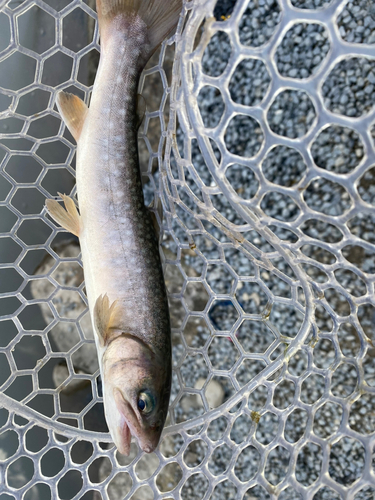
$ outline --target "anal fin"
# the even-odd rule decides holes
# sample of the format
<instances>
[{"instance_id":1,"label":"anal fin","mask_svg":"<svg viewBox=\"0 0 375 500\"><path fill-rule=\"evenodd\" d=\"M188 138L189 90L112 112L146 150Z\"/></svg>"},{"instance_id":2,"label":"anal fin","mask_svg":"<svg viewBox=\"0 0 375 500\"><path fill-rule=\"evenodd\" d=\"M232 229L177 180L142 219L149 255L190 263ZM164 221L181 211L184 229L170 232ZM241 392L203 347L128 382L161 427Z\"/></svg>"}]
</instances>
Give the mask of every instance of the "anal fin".
<instances>
[{"instance_id":1,"label":"anal fin","mask_svg":"<svg viewBox=\"0 0 375 500\"><path fill-rule=\"evenodd\" d=\"M53 219L65 229L75 235L75 236L79 237L81 229L81 220L74 202L70 197L64 194L58 193L63 200L65 205L64 209L56 200L48 199L46 201L46 206L49 213Z\"/></svg>"},{"instance_id":2,"label":"anal fin","mask_svg":"<svg viewBox=\"0 0 375 500\"><path fill-rule=\"evenodd\" d=\"M110 305L109 299L107 294L103 295L100 295L96 301L94 308L94 322L99 339L100 345L104 347L108 342L111 336L111 332L116 328L117 308L118 301L115 301Z\"/></svg>"}]
</instances>

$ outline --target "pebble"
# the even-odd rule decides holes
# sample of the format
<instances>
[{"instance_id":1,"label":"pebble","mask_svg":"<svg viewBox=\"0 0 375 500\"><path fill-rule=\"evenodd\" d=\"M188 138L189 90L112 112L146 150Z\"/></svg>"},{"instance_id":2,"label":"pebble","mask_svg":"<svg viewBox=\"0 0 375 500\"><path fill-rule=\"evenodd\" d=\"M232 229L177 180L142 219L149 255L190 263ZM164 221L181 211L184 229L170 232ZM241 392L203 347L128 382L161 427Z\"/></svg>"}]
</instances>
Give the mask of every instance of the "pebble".
<instances>
[{"instance_id":1,"label":"pebble","mask_svg":"<svg viewBox=\"0 0 375 500\"><path fill-rule=\"evenodd\" d=\"M279 73L283 76L295 78L306 78L314 74L318 69L328 52L330 46L327 33L324 27L319 24L309 23L300 23L292 26L285 35L275 54L275 59Z\"/></svg>"},{"instance_id":2,"label":"pebble","mask_svg":"<svg viewBox=\"0 0 375 500\"><path fill-rule=\"evenodd\" d=\"M373 109L375 100L375 94L374 87L369 81L369 74L373 75L375 68L375 61L369 59L357 57L353 57L348 59L344 59L335 66L328 76L323 85L322 92L325 104L330 111L346 116L359 117L369 112ZM370 90L362 92L362 88L367 88ZM342 101L345 94L344 103Z\"/></svg>"},{"instance_id":3,"label":"pebble","mask_svg":"<svg viewBox=\"0 0 375 500\"><path fill-rule=\"evenodd\" d=\"M342 38L348 42L356 43L375 44L375 10L373 5L366 0L351 0L346 4L345 8L338 18L337 22Z\"/></svg>"}]
</instances>

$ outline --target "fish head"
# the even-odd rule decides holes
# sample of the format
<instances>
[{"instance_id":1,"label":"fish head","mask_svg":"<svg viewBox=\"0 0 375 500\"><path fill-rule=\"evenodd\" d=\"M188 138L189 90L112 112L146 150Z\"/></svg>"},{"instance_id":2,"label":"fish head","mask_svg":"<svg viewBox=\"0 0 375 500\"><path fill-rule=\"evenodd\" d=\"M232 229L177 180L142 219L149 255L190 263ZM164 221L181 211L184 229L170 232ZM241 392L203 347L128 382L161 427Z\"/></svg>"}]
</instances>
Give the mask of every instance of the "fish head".
<instances>
[{"instance_id":1,"label":"fish head","mask_svg":"<svg viewBox=\"0 0 375 500\"><path fill-rule=\"evenodd\" d=\"M131 436L136 437L142 450L148 453L153 452L158 445L168 411L171 381L171 367L170 354L166 356L156 355L145 343L124 334L109 345L103 357L103 396L106 419L112 438L121 454L128 455L130 451Z\"/></svg>"}]
</instances>

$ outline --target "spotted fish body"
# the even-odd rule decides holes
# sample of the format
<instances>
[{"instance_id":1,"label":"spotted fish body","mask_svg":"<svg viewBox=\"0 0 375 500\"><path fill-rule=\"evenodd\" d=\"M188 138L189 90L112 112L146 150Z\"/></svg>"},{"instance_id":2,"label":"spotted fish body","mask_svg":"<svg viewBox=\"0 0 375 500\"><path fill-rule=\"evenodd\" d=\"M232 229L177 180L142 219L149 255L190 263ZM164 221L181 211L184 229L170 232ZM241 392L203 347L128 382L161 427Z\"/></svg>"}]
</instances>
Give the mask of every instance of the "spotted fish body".
<instances>
[{"instance_id":1,"label":"spotted fish body","mask_svg":"<svg viewBox=\"0 0 375 500\"><path fill-rule=\"evenodd\" d=\"M161 267L157 240L149 210L145 207L138 161L136 111L138 80L146 59L142 52L142 42L145 38L144 27L140 26L126 44L120 29L113 34L100 62L89 112L78 145L77 189L82 223L85 233L81 241L86 280L90 303L94 303L100 295L108 295L110 302L117 300L123 304L121 320L129 333L134 334L160 350L169 349L169 318L163 276Z\"/></svg>"},{"instance_id":2,"label":"spotted fish body","mask_svg":"<svg viewBox=\"0 0 375 500\"><path fill-rule=\"evenodd\" d=\"M56 221L79 237L89 306L94 329L103 384L103 395L106 420L113 439L120 452L128 455L131 435L135 436L144 451L151 452L157 446L167 413L171 380L171 350L168 306L156 234L150 212L144 205L137 147L137 91L140 75L149 58L176 23L181 9L181 0L173 0L166 4L161 0L101 0L97 6L101 43L101 57L89 110L76 96L60 93L57 101L60 112L77 141L77 190L80 215L69 197L63 196L66 212L55 200L47 200L47 208Z\"/></svg>"}]
</instances>

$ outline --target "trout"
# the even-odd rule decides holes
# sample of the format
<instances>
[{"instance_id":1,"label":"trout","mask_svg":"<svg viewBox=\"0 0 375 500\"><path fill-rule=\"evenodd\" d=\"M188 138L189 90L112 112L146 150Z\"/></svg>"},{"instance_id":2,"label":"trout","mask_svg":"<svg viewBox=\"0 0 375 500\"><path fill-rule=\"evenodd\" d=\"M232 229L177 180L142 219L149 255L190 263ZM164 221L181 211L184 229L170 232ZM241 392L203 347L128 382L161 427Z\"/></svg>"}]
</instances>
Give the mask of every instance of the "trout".
<instances>
[{"instance_id":1,"label":"trout","mask_svg":"<svg viewBox=\"0 0 375 500\"><path fill-rule=\"evenodd\" d=\"M89 109L77 96L62 92L57 95L57 105L63 120L77 142L77 163L76 170L79 213L72 198L61 194L65 208L52 199L46 201L47 210L55 221L79 238L90 314L92 319L102 381L105 416L112 438L120 453L129 455L132 434L136 438L142 450L150 454L157 447L168 411L171 382L171 344L169 311L159 252L158 241L150 211L145 207L139 167L137 143L137 91L140 75L150 57L176 26L182 6L181 0L97 0L97 9L101 48L100 60Z\"/></svg>"}]
</instances>

